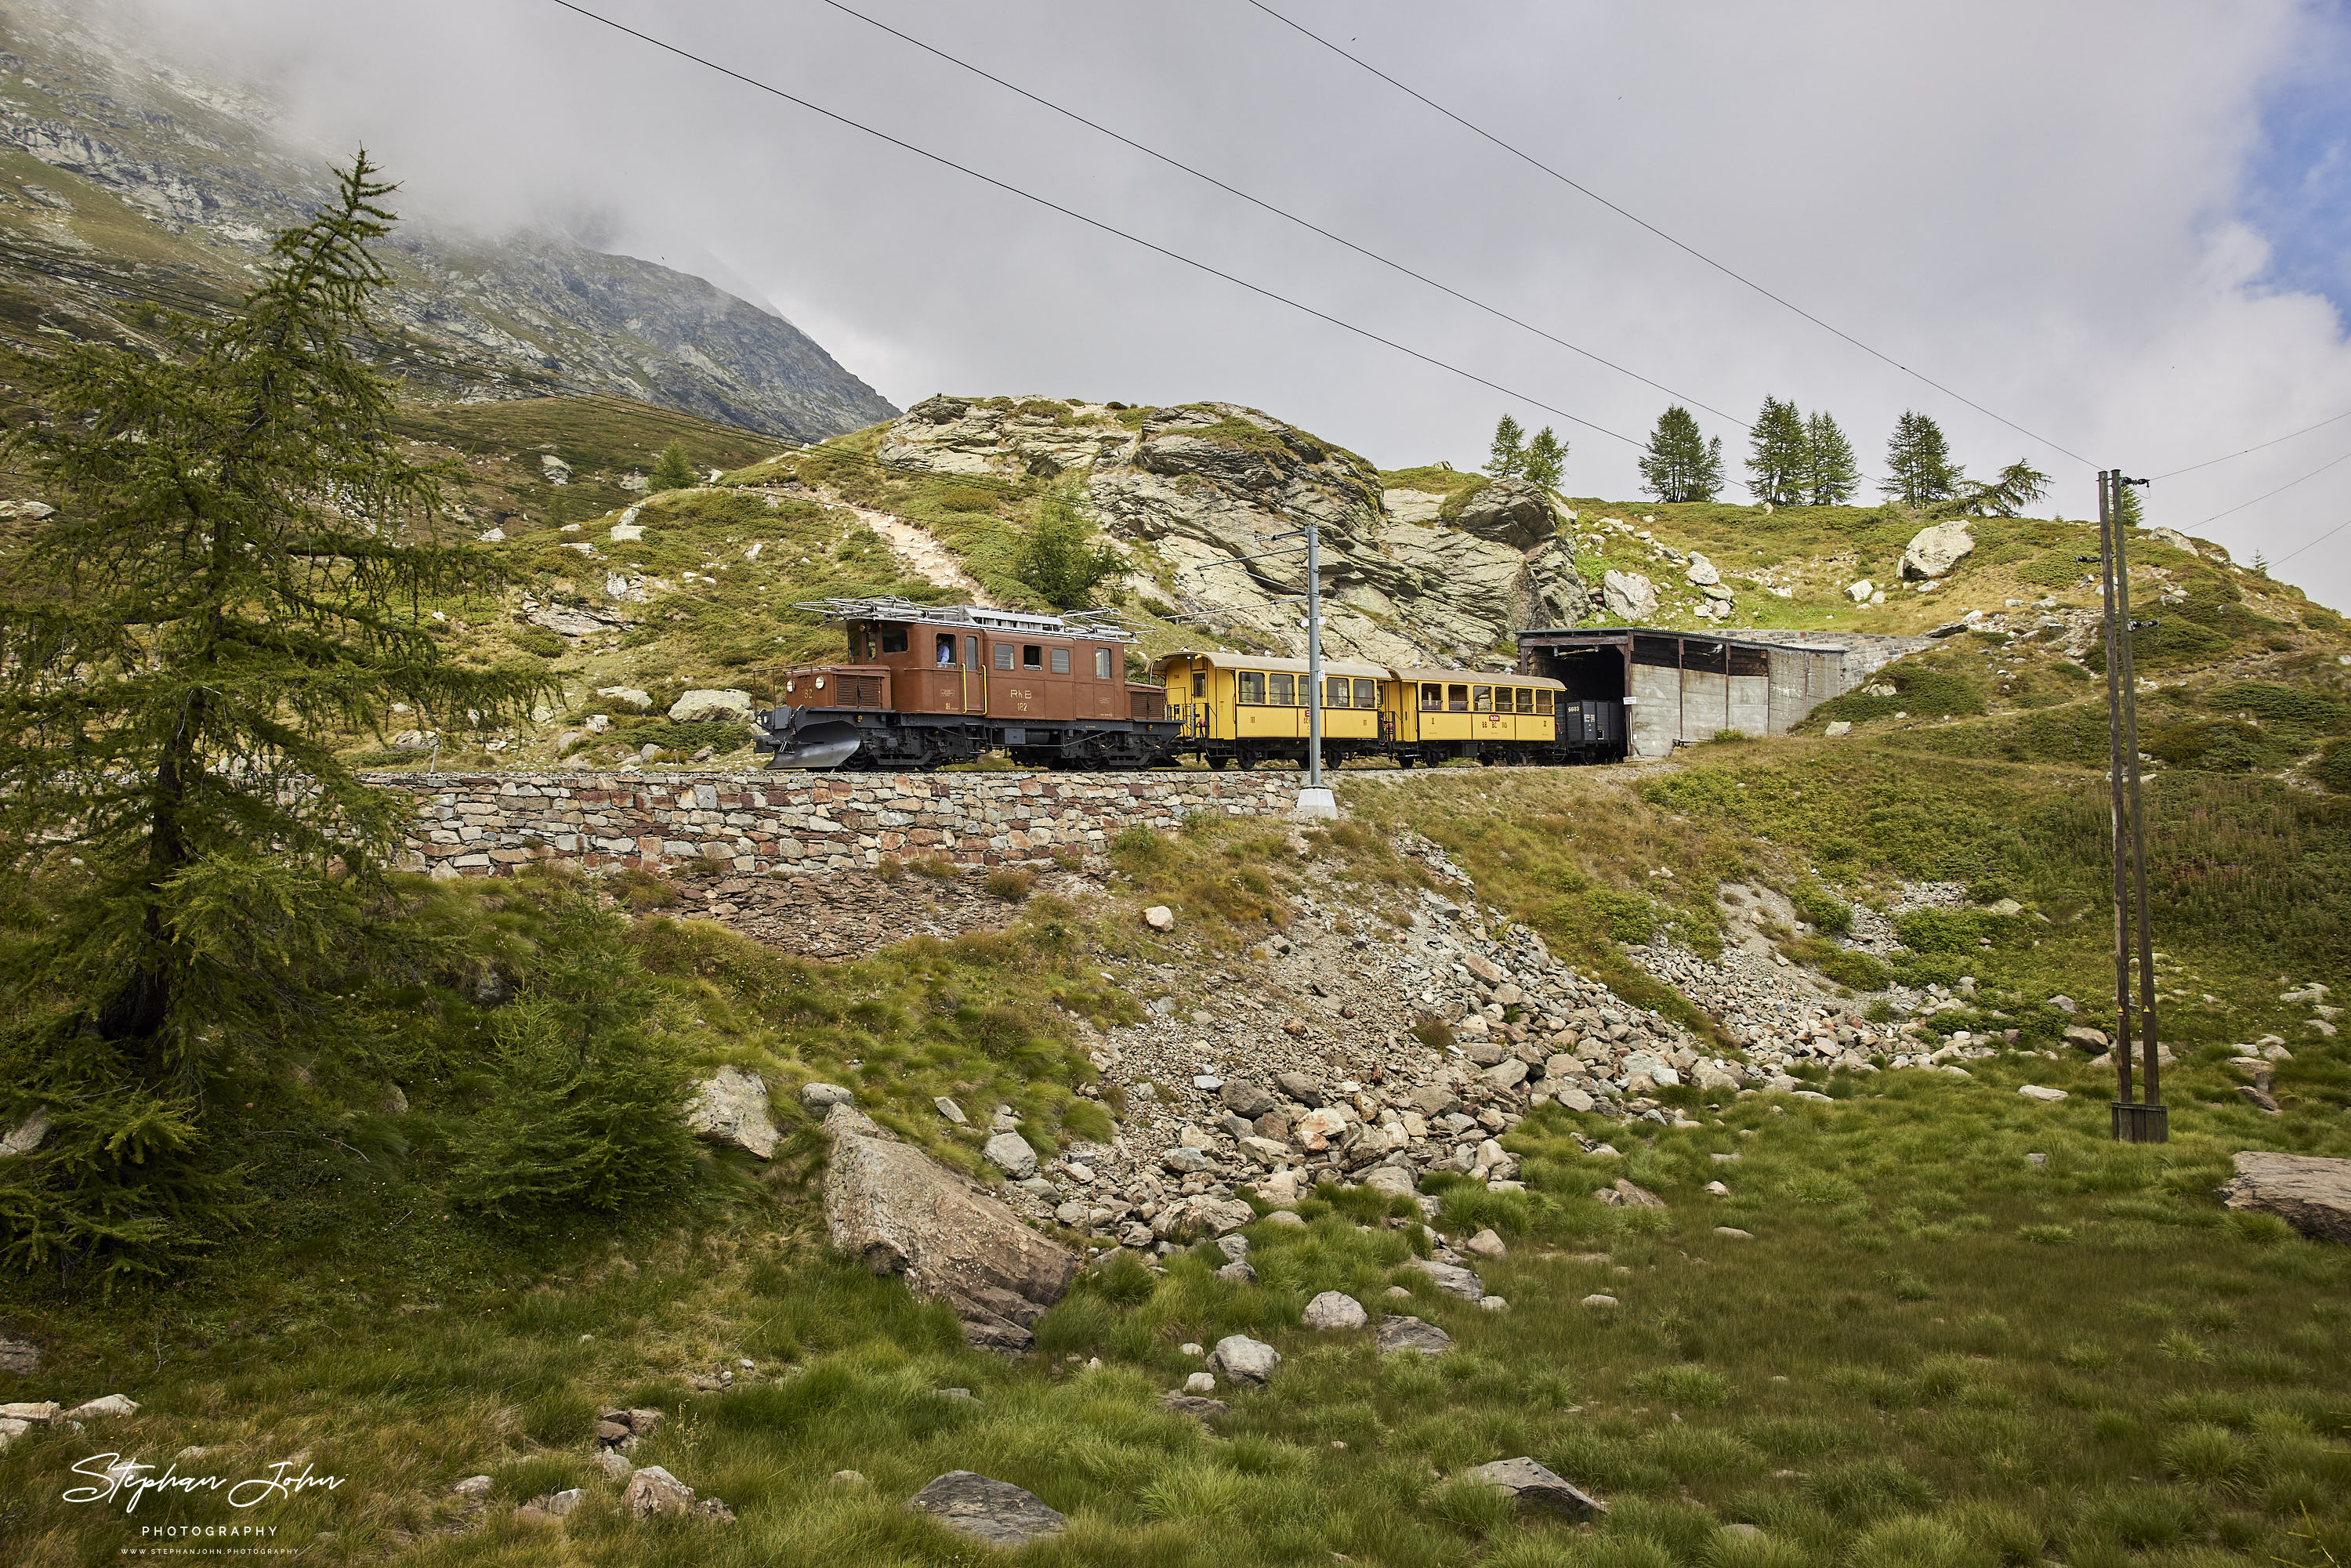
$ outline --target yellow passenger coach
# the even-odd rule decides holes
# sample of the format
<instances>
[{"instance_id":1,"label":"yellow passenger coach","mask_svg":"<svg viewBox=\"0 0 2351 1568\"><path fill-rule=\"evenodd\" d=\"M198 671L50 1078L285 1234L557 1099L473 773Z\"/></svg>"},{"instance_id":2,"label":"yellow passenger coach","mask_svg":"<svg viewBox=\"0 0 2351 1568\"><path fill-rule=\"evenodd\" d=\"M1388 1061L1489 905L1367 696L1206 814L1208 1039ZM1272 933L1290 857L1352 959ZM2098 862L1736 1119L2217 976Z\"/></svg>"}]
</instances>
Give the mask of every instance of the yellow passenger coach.
<instances>
[{"instance_id":1,"label":"yellow passenger coach","mask_svg":"<svg viewBox=\"0 0 2351 1568\"><path fill-rule=\"evenodd\" d=\"M1154 670L1165 685L1168 716L1183 720L1184 750L1196 751L1212 769L1238 763L1245 769L1269 760L1305 761L1310 742L1310 706L1315 696L1306 661L1222 652L1184 652L1160 658ZM1333 767L1349 756L1386 751L1393 726L1384 690L1395 679L1391 670L1366 664L1326 660L1322 669L1323 759Z\"/></svg>"},{"instance_id":2,"label":"yellow passenger coach","mask_svg":"<svg viewBox=\"0 0 2351 1568\"><path fill-rule=\"evenodd\" d=\"M1524 763L1548 760L1559 739L1558 715L1565 687L1549 677L1450 670L1399 669L1388 672L1385 727L1392 738L1384 747L1401 766L1431 765L1461 758L1489 763Z\"/></svg>"}]
</instances>

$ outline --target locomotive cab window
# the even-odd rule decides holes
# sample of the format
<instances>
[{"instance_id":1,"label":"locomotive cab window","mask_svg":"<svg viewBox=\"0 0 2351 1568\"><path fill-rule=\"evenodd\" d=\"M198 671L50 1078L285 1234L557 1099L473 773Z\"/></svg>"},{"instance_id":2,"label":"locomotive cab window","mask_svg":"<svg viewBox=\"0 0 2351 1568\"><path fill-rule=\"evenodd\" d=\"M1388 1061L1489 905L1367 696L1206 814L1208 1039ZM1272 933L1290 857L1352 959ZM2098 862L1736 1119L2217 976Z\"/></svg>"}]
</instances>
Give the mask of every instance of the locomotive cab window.
<instances>
[{"instance_id":1,"label":"locomotive cab window","mask_svg":"<svg viewBox=\"0 0 2351 1568\"><path fill-rule=\"evenodd\" d=\"M1262 672L1237 672L1236 680L1236 702L1241 705L1264 706L1266 702L1266 676Z\"/></svg>"},{"instance_id":2,"label":"locomotive cab window","mask_svg":"<svg viewBox=\"0 0 2351 1568\"><path fill-rule=\"evenodd\" d=\"M1447 710L1454 712L1470 712L1470 695L1468 685L1462 684L1452 684L1447 686Z\"/></svg>"},{"instance_id":3,"label":"locomotive cab window","mask_svg":"<svg viewBox=\"0 0 2351 1568\"><path fill-rule=\"evenodd\" d=\"M1050 669L1053 674L1069 674L1071 669L1070 649L1058 647L1050 650Z\"/></svg>"},{"instance_id":4,"label":"locomotive cab window","mask_svg":"<svg viewBox=\"0 0 2351 1568\"><path fill-rule=\"evenodd\" d=\"M1110 679L1113 674L1113 650L1105 647L1097 647L1093 650L1094 659L1094 676L1098 679Z\"/></svg>"},{"instance_id":5,"label":"locomotive cab window","mask_svg":"<svg viewBox=\"0 0 2351 1568\"><path fill-rule=\"evenodd\" d=\"M936 634L935 660L939 667L951 667L956 664L956 639L954 633Z\"/></svg>"},{"instance_id":6,"label":"locomotive cab window","mask_svg":"<svg viewBox=\"0 0 2351 1568\"><path fill-rule=\"evenodd\" d=\"M1369 678L1358 678L1353 681L1353 706L1360 709L1375 708L1378 705L1376 683Z\"/></svg>"},{"instance_id":7,"label":"locomotive cab window","mask_svg":"<svg viewBox=\"0 0 2351 1568\"><path fill-rule=\"evenodd\" d=\"M1041 645L1022 645L1022 668L1029 670L1040 670L1043 669L1042 649Z\"/></svg>"},{"instance_id":8,"label":"locomotive cab window","mask_svg":"<svg viewBox=\"0 0 2351 1568\"><path fill-rule=\"evenodd\" d=\"M1270 676L1269 706L1296 706L1294 687L1296 684L1293 676L1287 674L1274 674Z\"/></svg>"},{"instance_id":9,"label":"locomotive cab window","mask_svg":"<svg viewBox=\"0 0 2351 1568\"><path fill-rule=\"evenodd\" d=\"M881 652L884 654L907 653L909 648L908 628L903 624L883 626L881 635Z\"/></svg>"},{"instance_id":10,"label":"locomotive cab window","mask_svg":"<svg viewBox=\"0 0 2351 1568\"><path fill-rule=\"evenodd\" d=\"M1493 688L1486 685L1477 685L1472 688L1471 712L1489 713L1493 711Z\"/></svg>"},{"instance_id":11,"label":"locomotive cab window","mask_svg":"<svg viewBox=\"0 0 2351 1568\"><path fill-rule=\"evenodd\" d=\"M1001 670L1011 670L1014 666L1014 647L1009 644L997 644L993 646L994 663L995 667Z\"/></svg>"},{"instance_id":12,"label":"locomotive cab window","mask_svg":"<svg viewBox=\"0 0 2351 1568\"><path fill-rule=\"evenodd\" d=\"M1445 706L1442 685L1430 683L1421 685L1419 688L1419 705L1421 711L1442 711Z\"/></svg>"}]
</instances>

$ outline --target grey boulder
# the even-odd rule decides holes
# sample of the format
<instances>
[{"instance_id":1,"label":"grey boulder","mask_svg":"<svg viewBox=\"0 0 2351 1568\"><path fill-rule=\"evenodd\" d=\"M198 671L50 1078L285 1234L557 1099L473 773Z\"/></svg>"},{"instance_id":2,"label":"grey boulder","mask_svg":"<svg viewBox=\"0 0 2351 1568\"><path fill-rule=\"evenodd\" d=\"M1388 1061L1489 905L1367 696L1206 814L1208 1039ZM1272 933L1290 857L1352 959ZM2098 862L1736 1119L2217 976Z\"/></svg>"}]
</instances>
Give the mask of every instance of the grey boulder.
<instances>
[{"instance_id":1,"label":"grey boulder","mask_svg":"<svg viewBox=\"0 0 2351 1568\"><path fill-rule=\"evenodd\" d=\"M1029 1327L1064 1294L1080 1264L1076 1254L1030 1229L1009 1207L909 1145L857 1127L852 1108L839 1106L827 1121L833 1145L825 1177L824 1209L831 1242L878 1274L901 1274L916 1296L946 1301L964 1322L967 1339L975 1345L1002 1351L1025 1351L1033 1342Z\"/></svg>"},{"instance_id":2,"label":"grey boulder","mask_svg":"<svg viewBox=\"0 0 2351 1568\"><path fill-rule=\"evenodd\" d=\"M1934 580L1945 576L1975 549L1975 542L1965 522L1949 521L1922 529L1911 538L1900 562L1900 574L1906 580Z\"/></svg>"},{"instance_id":3,"label":"grey boulder","mask_svg":"<svg viewBox=\"0 0 2351 1568\"><path fill-rule=\"evenodd\" d=\"M635 1518L686 1513L695 1502L695 1492L662 1467L654 1466L635 1469L623 1490L621 1501L623 1509Z\"/></svg>"},{"instance_id":4,"label":"grey boulder","mask_svg":"<svg viewBox=\"0 0 2351 1568\"><path fill-rule=\"evenodd\" d=\"M1237 1115L1253 1120L1276 1109L1279 1103L1275 1097L1261 1086L1237 1080L1226 1082L1219 1094L1219 1099L1226 1108Z\"/></svg>"},{"instance_id":5,"label":"grey boulder","mask_svg":"<svg viewBox=\"0 0 2351 1568\"><path fill-rule=\"evenodd\" d=\"M1037 1156L1033 1148L1015 1132L1004 1132L988 1138L982 1153L989 1162L1016 1180L1025 1180L1034 1176L1037 1168Z\"/></svg>"},{"instance_id":6,"label":"grey boulder","mask_svg":"<svg viewBox=\"0 0 2351 1568\"><path fill-rule=\"evenodd\" d=\"M1286 1071L1278 1075L1275 1081L1278 1087L1293 1100L1311 1108L1319 1108L1324 1103L1324 1096L1319 1085L1310 1076L1295 1071Z\"/></svg>"},{"instance_id":7,"label":"grey boulder","mask_svg":"<svg viewBox=\"0 0 2351 1568\"><path fill-rule=\"evenodd\" d=\"M2226 1208L2267 1213L2283 1219L2302 1234L2313 1239L2351 1245L2351 1159L2244 1150L2234 1156L2235 1176L2217 1190Z\"/></svg>"},{"instance_id":8,"label":"grey boulder","mask_svg":"<svg viewBox=\"0 0 2351 1568\"><path fill-rule=\"evenodd\" d=\"M759 1074L733 1065L723 1067L711 1078L697 1085L687 1106L686 1122L689 1131L704 1141L743 1148L762 1160L772 1157L779 1134L771 1119L767 1086Z\"/></svg>"},{"instance_id":9,"label":"grey boulder","mask_svg":"<svg viewBox=\"0 0 2351 1568\"><path fill-rule=\"evenodd\" d=\"M1414 1351L1426 1356L1434 1356L1450 1348L1453 1343L1445 1331L1415 1316L1390 1315L1384 1318L1374 1333L1375 1348L1381 1355Z\"/></svg>"},{"instance_id":10,"label":"grey boulder","mask_svg":"<svg viewBox=\"0 0 2351 1568\"><path fill-rule=\"evenodd\" d=\"M1479 1466L1465 1472L1467 1478L1490 1484L1511 1497L1520 1514L1548 1513L1572 1521L1582 1521L1607 1511L1607 1506L1530 1458L1523 1457Z\"/></svg>"},{"instance_id":11,"label":"grey boulder","mask_svg":"<svg viewBox=\"0 0 2351 1568\"><path fill-rule=\"evenodd\" d=\"M1479 1276L1466 1268L1432 1260L1414 1259L1409 1264L1426 1272L1439 1289L1473 1303L1480 1301L1486 1293Z\"/></svg>"},{"instance_id":12,"label":"grey boulder","mask_svg":"<svg viewBox=\"0 0 2351 1568\"><path fill-rule=\"evenodd\" d=\"M753 700L747 692L721 688L717 690L688 690L671 706L668 716L674 722L689 723L734 719L748 721L753 710Z\"/></svg>"},{"instance_id":13,"label":"grey boulder","mask_svg":"<svg viewBox=\"0 0 2351 1568\"><path fill-rule=\"evenodd\" d=\"M935 1517L947 1529L995 1547L1011 1549L1064 1531L1068 1519L1025 1490L968 1471L959 1470L938 1476L906 1502L905 1509Z\"/></svg>"}]
</instances>

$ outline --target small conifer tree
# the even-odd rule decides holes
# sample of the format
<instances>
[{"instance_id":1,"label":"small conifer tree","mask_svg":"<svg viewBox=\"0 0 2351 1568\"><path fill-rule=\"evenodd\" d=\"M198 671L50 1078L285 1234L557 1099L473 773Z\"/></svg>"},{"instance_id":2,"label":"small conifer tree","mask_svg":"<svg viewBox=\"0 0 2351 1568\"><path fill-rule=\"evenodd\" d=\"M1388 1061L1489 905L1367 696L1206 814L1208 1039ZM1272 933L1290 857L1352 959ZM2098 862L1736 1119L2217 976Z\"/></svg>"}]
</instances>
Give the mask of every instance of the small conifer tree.
<instances>
[{"instance_id":1,"label":"small conifer tree","mask_svg":"<svg viewBox=\"0 0 2351 1568\"><path fill-rule=\"evenodd\" d=\"M1645 488L1663 503L1713 501L1724 483L1720 438L1708 442L1704 439L1693 416L1686 407L1673 405L1661 414L1639 465Z\"/></svg>"},{"instance_id":2,"label":"small conifer tree","mask_svg":"<svg viewBox=\"0 0 2351 1568\"><path fill-rule=\"evenodd\" d=\"M1855 455L1834 418L1824 411L1815 411L1805 421L1806 475L1803 486L1809 503L1815 506L1845 505L1858 490L1859 476Z\"/></svg>"},{"instance_id":3,"label":"small conifer tree","mask_svg":"<svg viewBox=\"0 0 2351 1568\"><path fill-rule=\"evenodd\" d=\"M337 754L352 735L380 734L396 702L444 728L494 725L528 705L549 684L540 672L470 669L444 654L425 606L496 586L496 559L442 533L442 473L409 462L392 433L392 391L362 360L366 298L387 277L369 247L395 220L378 204L391 190L361 153L312 221L281 234L243 307L221 320L167 317L160 357L102 342L77 345L26 369L40 416L7 444L60 512L0 558L0 872L16 880L74 866L61 911L26 948L0 994L0 1099L65 1107L63 1134L0 1175L0 1240L11 1262L94 1264L110 1280L186 1257L227 1200L202 1150L202 1092L232 1057L266 1065L286 1040L332 1030L335 1009L307 977L325 971L404 826L403 798L366 785Z\"/></svg>"},{"instance_id":4,"label":"small conifer tree","mask_svg":"<svg viewBox=\"0 0 2351 1568\"><path fill-rule=\"evenodd\" d=\"M1558 438L1551 427L1545 426L1528 443L1522 456L1520 476L1542 491L1556 492L1562 482L1568 444Z\"/></svg>"},{"instance_id":5,"label":"small conifer tree","mask_svg":"<svg viewBox=\"0 0 2351 1568\"><path fill-rule=\"evenodd\" d=\"M650 488L656 492L693 487L696 483L697 475L681 443L674 440L660 454L649 476Z\"/></svg>"},{"instance_id":6,"label":"small conifer tree","mask_svg":"<svg viewBox=\"0 0 2351 1568\"><path fill-rule=\"evenodd\" d=\"M1804 423L1793 402L1767 396L1753 427L1750 455L1745 465L1750 476L1746 485L1757 501L1783 505L1801 504L1805 498L1810 465Z\"/></svg>"},{"instance_id":7,"label":"small conifer tree","mask_svg":"<svg viewBox=\"0 0 2351 1568\"><path fill-rule=\"evenodd\" d=\"M1489 456L1484 469L1488 475L1496 479L1520 476L1525 460L1523 429L1512 416L1506 413L1498 422L1489 449Z\"/></svg>"},{"instance_id":8,"label":"small conifer tree","mask_svg":"<svg viewBox=\"0 0 2351 1568\"><path fill-rule=\"evenodd\" d=\"M1951 498L1965 481L1960 466L1951 460L1946 437L1931 416L1907 410L1899 418L1887 447L1888 493L1907 507L1924 507Z\"/></svg>"}]
</instances>

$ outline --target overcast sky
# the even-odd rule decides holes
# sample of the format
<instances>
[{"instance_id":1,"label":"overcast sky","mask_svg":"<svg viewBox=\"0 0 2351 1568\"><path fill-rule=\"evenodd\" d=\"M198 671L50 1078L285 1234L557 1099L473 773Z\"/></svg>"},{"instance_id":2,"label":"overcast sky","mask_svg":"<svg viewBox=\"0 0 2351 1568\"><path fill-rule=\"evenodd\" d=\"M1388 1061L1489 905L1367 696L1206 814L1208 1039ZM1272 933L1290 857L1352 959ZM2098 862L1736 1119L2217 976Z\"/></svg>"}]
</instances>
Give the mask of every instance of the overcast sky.
<instances>
[{"instance_id":1,"label":"overcast sky","mask_svg":"<svg viewBox=\"0 0 2351 1568\"><path fill-rule=\"evenodd\" d=\"M2027 456L2055 476L2058 510L2091 515L2095 465L2159 476L2351 411L2351 12L2344 3L1982 0L1964 5L1533 3L1268 0L1275 8L1827 323L2035 434L2025 435L1891 367L1520 162L1241 0L1165 4L846 0L868 15L1714 408L1748 420L1767 393L1835 413L1875 475L1895 416L1913 406L1938 417L1973 471ZM1440 458L1472 467L1502 411L1569 438L1571 493L1636 497L1635 451L1669 396L1444 297L917 50L820 0L581 0L603 15L1510 389L1506 394L1281 306L536 0L110 0L278 87L305 132L331 146L363 140L407 185L407 210L484 226L554 221L609 246L703 273L782 312L902 406L936 391L1254 403L1395 468ZM2267 558L2331 604L2351 607L2351 528L2308 544L2351 516L2351 419L2156 486L2149 517ZM2209 519L2341 457L2346 461L2273 498ZM1744 432L1700 408L1701 425L1742 453Z\"/></svg>"}]
</instances>

